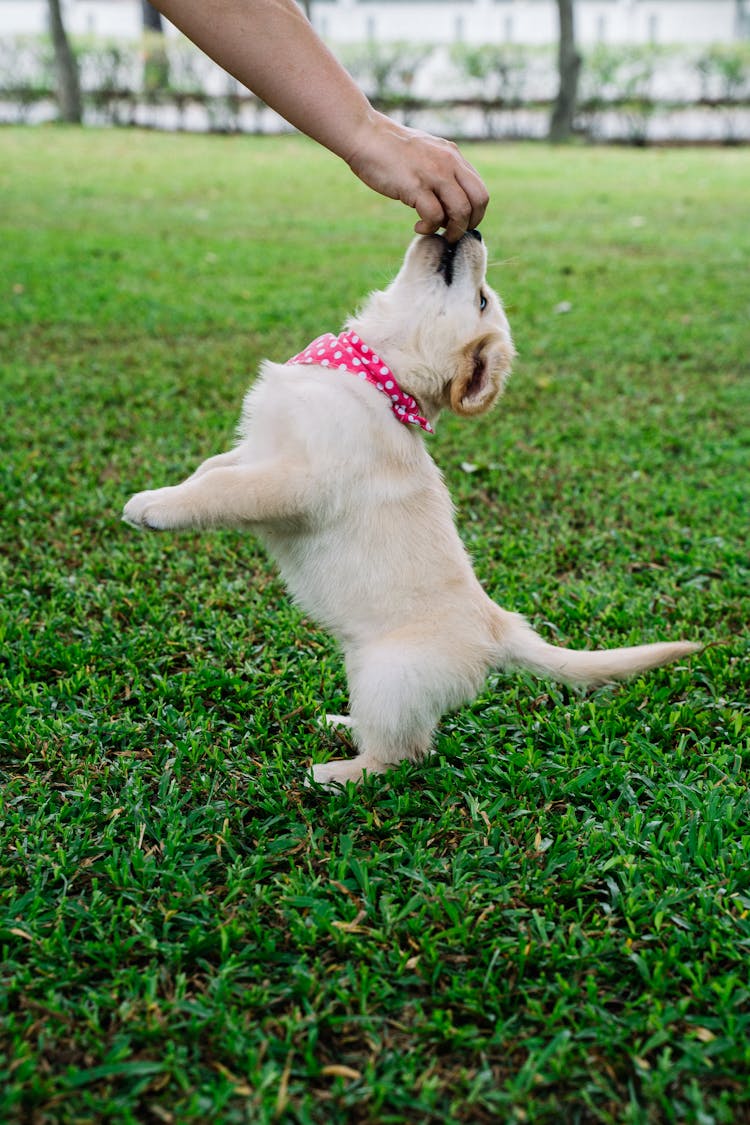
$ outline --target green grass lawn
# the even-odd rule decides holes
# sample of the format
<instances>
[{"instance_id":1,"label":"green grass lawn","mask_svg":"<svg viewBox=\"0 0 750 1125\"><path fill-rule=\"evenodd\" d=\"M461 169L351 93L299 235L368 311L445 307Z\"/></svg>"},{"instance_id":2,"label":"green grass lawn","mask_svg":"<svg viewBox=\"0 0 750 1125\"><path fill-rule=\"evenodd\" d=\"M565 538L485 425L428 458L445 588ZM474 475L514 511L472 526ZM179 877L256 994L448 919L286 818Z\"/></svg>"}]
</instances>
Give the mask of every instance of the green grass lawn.
<instances>
[{"instance_id":1,"label":"green grass lawn","mask_svg":"<svg viewBox=\"0 0 750 1125\"><path fill-rule=\"evenodd\" d=\"M432 761L329 797L302 787L311 759L341 754L340 738L317 727L321 711L346 708L344 676L335 647L292 607L255 540L235 533L139 536L119 521L131 492L172 482L231 442L242 395L262 355L284 360L341 319L398 267L414 221L406 209L368 193L333 157L298 139L201 138L125 132L5 129L0 134L0 500L0 1121L12 1123L551 1123L750 1122L750 756L747 673L750 152L488 146L468 150L494 196L483 231L492 251L491 282L505 297L520 356L500 408L475 423L445 417L431 446L457 504L459 525L488 592L563 644L601 646L683 636L713 643L701 656L625 685L581 695L526 677L495 676L476 703L443 720Z\"/></svg>"}]
</instances>

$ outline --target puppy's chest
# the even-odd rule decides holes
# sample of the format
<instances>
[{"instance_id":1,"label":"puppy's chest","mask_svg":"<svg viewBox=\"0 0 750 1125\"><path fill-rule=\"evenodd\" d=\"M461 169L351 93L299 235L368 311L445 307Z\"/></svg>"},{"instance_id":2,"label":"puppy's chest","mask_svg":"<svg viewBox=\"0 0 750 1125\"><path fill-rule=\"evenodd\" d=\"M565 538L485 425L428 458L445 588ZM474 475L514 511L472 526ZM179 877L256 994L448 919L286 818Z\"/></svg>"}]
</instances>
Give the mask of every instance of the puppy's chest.
<instances>
[{"instance_id":1,"label":"puppy's chest","mask_svg":"<svg viewBox=\"0 0 750 1125\"><path fill-rule=\"evenodd\" d=\"M261 528L261 537L277 563L290 593L315 619L338 633L340 620L362 615L368 605L387 604L402 587L406 598L424 567L447 573L464 554L453 525L451 502L439 479L426 482L401 477L352 474L342 465L338 488L330 483L321 496L315 512L295 526L277 524Z\"/></svg>"}]
</instances>

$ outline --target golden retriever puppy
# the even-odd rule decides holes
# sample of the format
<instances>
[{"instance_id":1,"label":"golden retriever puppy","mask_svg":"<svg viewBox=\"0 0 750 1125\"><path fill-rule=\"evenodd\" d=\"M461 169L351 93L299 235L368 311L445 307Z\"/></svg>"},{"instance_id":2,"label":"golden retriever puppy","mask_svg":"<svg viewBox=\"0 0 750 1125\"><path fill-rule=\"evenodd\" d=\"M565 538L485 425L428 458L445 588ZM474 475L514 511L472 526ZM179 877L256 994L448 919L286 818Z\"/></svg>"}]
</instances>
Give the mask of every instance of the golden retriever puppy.
<instances>
[{"instance_id":1,"label":"golden retriever puppy","mask_svg":"<svg viewBox=\"0 0 750 1125\"><path fill-rule=\"evenodd\" d=\"M359 752L355 758L312 765L312 778L323 785L342 784L428 754L441 714L474 698L491 668L522 668L555 680L594 685L646 670L696 651L700 646L682 641L600 651L572 651L545 643L522 617L499 607L484 593L454 526L451 500L423 439L445 407L462 416L486 412L500 395L514 352L503 304L485 282L486 250L478 232L470 232L453 247L438 235L416 237L397 276L385 290L373 293L339 336L322 336L286 364L266 362L245 400L236 448L208 460L181 484L138 493L126 505L123 518L133 526L156 530L233 526L251 529L271 552L295 601L338 641L345 658L350 696L350 727Z\"/></svg>"}]
</instances>

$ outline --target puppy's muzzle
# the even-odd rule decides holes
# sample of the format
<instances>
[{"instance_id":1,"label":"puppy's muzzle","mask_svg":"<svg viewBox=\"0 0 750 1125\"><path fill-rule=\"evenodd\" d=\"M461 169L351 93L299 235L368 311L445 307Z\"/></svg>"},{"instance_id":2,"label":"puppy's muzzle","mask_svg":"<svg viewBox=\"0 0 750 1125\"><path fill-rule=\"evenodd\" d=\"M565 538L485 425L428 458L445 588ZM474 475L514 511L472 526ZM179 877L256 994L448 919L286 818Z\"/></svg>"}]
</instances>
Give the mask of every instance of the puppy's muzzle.
<instances>
[{"instance_id":1,"label":"puppy's muzzle","mask_svg":"<svg viewBox=\"0 0 750 1125\"><path fill-rule=\"evenodd\" d=\"M467 239L482 241L481 233L475 229L468 231L457 243L450 243L441 236L443 247L438 266L438 271L444 279L446 286L450 286L453 280L454 266L457 256L461 252L461 248Z\"/></svg>"}]
</instances>

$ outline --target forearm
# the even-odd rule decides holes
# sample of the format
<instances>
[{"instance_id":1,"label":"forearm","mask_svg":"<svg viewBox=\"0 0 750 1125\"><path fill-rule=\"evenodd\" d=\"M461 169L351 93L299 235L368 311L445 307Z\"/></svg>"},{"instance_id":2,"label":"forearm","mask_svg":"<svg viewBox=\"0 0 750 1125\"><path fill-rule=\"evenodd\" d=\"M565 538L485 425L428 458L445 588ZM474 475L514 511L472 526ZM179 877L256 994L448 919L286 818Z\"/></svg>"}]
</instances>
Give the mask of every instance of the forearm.
<instances>
[{"instance_id":1,"label":"forearm","mask_svg":"<svg viewBox=\"0 0 750 1125\"><path fill-rule=\"evenodd\" d=\"M155 6L207 54L294 126L348 162L357 150L361 132L371 123L374 113L365 96L317 36L295 0L188 0L153 0Z\"/></svg>"},{"instance_id":2,"label":"forearm","mask_svg":"<svg viewBox=\"0 0 750 1125\"><path fill-rule=\"evenodd\" d=\"M414 228L420 233L431 233L444 226L446 239L453 242L481 221L489 198L480 177L451 143L400 125L374 110L359 88L314 32L295 0L152 0L154 5L208 55L261 98L291 124L347 162L354 173L372 189L415 208L421 218Z\"/></svg>"}]
</instances>

